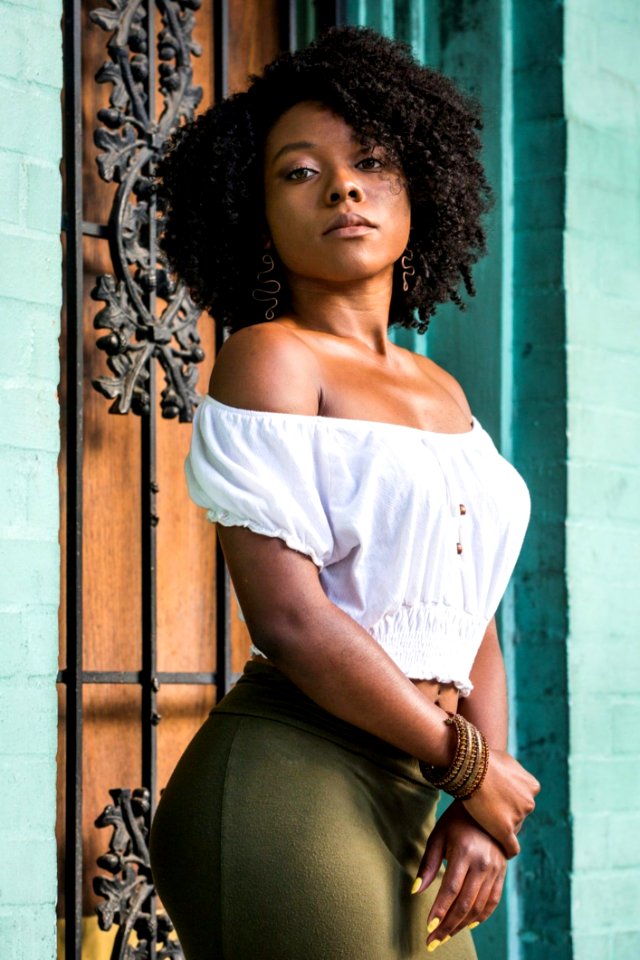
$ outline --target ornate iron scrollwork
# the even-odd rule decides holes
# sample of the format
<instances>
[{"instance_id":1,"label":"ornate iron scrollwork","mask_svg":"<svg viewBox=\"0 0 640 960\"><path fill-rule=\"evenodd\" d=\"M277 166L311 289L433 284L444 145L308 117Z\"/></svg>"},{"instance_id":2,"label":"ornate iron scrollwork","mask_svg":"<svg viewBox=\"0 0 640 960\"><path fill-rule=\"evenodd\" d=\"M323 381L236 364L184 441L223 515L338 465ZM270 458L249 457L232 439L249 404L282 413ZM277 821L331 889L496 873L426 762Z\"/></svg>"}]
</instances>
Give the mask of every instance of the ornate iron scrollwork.
<instances>
[{"instance_id":1,"label":"ornate iron scrollwork","mask_svg":"<svg viewBox=\"0 0 640 960\"><path fill-rule=\"evenodd\" d=\"M97 118L104 125L95 131L94 140L101 152L96 159L102 180L118 183L107 231L114 273L99 276L90 296L106 305L94 317L94 327L111 331L97 340L97 346L108 354L107 365L115 376L93 379L93 386L106 397L115 400L109 412L147 414L150 403L148 387L149 365L156 357L163 368L166 385L161 394L162 417L190 421L200 398L195 389L198 374L195 365L205 359L196 326L199 313L183 284L172 281L155 239L163 223L156 208L151 179L154 161L171 132L179 125L181 118L191 119L202 96L202 88L192 86L191 55L201 55L201 47L193 41L194 14L202 0L108 0L112 8L91 10L90 18L106 31L113 31L107 46L109 58L95 75L98 83L113 83L109 107L98 110ZM155 77L149 77L149 43L156 41L159 62L158 83L164 105L158 120L154 120ZM147 3L155 3L162 25L156 38L149 37ZM160 316L156 315L157 299L165 302Z\"/></svg>"},{"instance_id":2,"label":"ornate iron scrollwork","mask_svg":"<svg viewBox=\"0 0 640 960\"><path fill-rule=\"evenodd\" d=\"M149 809L149 792L145 787L133 790L113 789L109 791L115 803L107 805L94 824L99 827L113 827L113 832L109 845L109 852L97 858L98 866L112 874L112 878L101 876L93 878L93 890L105 900L97 908L99 927L107 932L114 922L119 925L112 953L112 960L148 960L150 953L150 942L156 941L156 960L185 960L178 940L168 938L174 927L167 914L155 914L149 901L155 892L152 880L147 842L147 829L145 823ZM129 942L134 931L138 939L137 945Z\"/></svg>"}]
</instances>

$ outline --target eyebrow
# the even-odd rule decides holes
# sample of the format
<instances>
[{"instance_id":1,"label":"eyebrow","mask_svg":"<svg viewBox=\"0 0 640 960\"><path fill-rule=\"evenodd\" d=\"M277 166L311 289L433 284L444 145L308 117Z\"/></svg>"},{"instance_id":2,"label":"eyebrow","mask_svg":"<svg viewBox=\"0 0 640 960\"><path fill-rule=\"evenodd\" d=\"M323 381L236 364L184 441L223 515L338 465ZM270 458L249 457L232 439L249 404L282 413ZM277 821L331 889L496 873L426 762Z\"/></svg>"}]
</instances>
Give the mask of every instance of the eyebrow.
<instances>
[{"instance_id":1,"label":"eyebrow","mask_svg":"<svg viewBox=\"0 0 640 960\"><path fill-rule=\"evenodd\" d=\"M313 148L317 145L309 141L298 141L292 143L286 144L282 147L280 149L273 158L272 163L275 163L284 153L300 149L309 149Z\"/></svg>"},{"instance_id":2,"label":"eyebrow","mask_svg":"<svg viewBox=\"0 0 640 960\"><path fill-rule=\"evenodd\" d=\"M309 141L297 141L282 146L274 156L271 162L273 165L284 153L302 149L313 149L318 145ZM356 143L360 142L358 137L355 134L351 139Z\"/></svg>"}]
</instances>

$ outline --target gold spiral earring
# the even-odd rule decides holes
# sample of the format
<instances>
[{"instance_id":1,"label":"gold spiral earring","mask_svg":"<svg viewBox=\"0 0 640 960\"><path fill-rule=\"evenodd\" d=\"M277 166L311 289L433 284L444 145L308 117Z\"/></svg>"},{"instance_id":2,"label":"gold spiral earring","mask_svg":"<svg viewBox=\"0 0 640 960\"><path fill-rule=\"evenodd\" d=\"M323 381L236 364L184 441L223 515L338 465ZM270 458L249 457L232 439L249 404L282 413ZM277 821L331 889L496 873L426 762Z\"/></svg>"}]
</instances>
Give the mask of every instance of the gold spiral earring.
<instances>
[{"instance_id":1,"label":"gold spiral earring","mask_svg":"<svg viewBox=\"0 0 640 960\"><path fill-rule=\"evenodd\" d=\"M413 253L407 246L406 250L401 259L401 265L403 269L403 291L408 292L409 288L408 277L411 277L415 275L415 269L411 262L413 258Z\"/></svg>"},{"instance_id":2,"label":"gold spiral earring","mask_svg":"<svg viewBox=\"0 0 640 960\"><path fill-rule=\"evenodd\" d=\"M256 288L252 291L252 296L256 301L263 302L270 301L272 305L265 311L265 320L274 320L274 311L278 304L277 294L281 291L281 285L277 279L272 277L263 281L263 286ZM262 262L266 265L266 269L257 274L258 281L267 274L273 271L275 267L274 261L269 253L264 253L262 257Z\"/></svg>"}]
</instances>

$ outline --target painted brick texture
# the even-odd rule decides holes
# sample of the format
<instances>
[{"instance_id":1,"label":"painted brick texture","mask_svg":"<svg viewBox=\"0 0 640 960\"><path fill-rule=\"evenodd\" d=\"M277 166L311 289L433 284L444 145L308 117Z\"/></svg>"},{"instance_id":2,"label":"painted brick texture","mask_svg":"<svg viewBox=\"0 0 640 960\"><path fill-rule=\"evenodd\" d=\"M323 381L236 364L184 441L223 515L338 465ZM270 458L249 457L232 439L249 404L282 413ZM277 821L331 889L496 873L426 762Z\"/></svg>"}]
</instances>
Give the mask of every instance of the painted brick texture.
<instances>
[{"instance_id":1,"label":"painted brick texture","mask_svg":"<svg viewBox=\"0 0 640 960\"><path fill-rule=\"evenodd\" d=\"M568 710L567 706L565 536L566 486L566 422L565 303L563 265L566 141L562 83L563 7L554 0L512 4L514 223L513 248L513 458L531 489L532 518L514 580L513 600L516 631L514 650L517 683L515 709L519 760L541 780L542 788L534 816L524 825L522 853L514 863L519 894L519 923L508 956L531 960L571 960L570 897L571 837L567 772Z\"/></svg>"},{"instance_id":2,"label":"painted brick texture","mask_svg":"<svg viewBox=\"0 0 640 960\"><path fill-rule=\"evenodd\" d=\"M571 718L571 802L574 826L573 890L572 899L575 960L624 960L640 956L640 814L638 809L640 756L640 593L638 589L640 514L638 495L640 472L640 71L640 6L633 0L571 0L566 4L565 89L568 142L568 181L565 244L567 312L568 418L568 494L567 549Z\"/></svg>"},{"instance_id":3,"label":"painted brick texture","mask_svg":"<svg viewBox=\"0 0 640 960\"><path fill-rule=\"evenodd\" d=\"M62 77L61 4L55 0L13 3L0 0L4 47L0 59L0 128L3 134L0 150L0 397L3 413L0 423L0 742L0 848L0 941L7 960L49 960L55 956L56 849L55 844L58 614L60 556L57 458L59 453L59 340L61 297L60 181L61 131L60 89Z\"/></svg>"}]
</instances>

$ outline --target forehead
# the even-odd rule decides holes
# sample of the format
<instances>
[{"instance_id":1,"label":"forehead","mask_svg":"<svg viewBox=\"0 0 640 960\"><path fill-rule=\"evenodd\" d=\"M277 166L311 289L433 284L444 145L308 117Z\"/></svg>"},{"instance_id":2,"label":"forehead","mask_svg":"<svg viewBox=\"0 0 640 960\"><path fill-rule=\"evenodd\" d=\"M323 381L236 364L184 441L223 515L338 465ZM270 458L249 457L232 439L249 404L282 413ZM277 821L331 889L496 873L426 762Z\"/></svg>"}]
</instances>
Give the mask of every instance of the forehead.
<instances>
[{"instance_id":1,"label":"forehead","mask_svg":"<svg viewBox=\"0 0 640 960\"><path fill-rule=\"evenodd\" d=\"M341 116L320 101L301 101L283 113L275 122L269 131L265 143L266 160L271 160L284 144L297 141L318 143L329 138L333 141L341 140L358 143L361 139Z\"/></svg>"}]
</instances>

